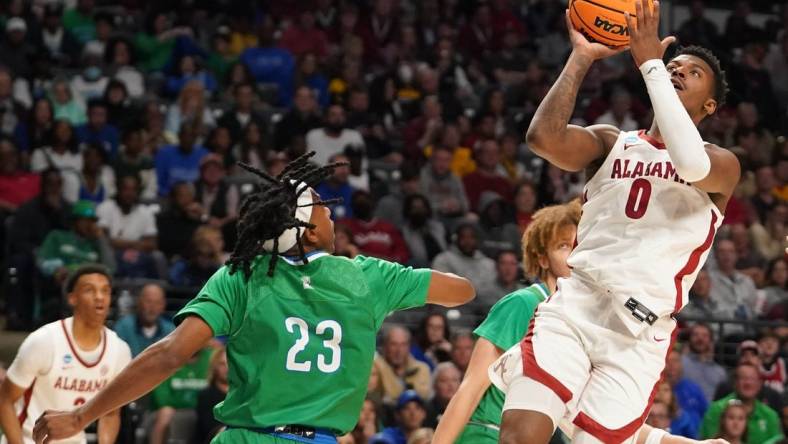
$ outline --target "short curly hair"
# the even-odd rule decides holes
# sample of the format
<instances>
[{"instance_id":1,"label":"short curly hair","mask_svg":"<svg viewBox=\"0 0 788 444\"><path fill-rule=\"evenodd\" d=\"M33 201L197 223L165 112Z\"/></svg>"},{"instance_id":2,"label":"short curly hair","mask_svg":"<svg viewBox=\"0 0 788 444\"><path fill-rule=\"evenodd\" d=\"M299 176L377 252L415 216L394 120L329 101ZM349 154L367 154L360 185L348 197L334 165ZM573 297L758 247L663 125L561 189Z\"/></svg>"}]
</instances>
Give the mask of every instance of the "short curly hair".
<instances>
[{"instance_id":1,"label":"short curly hair","mask_svg":"<svg viewBox=\"0 0 788 444\"><path fill-rule=\"evenodd\" d=\"M721 109L726 102L726 97L729 90L726 73L722 68L720 60L707 48L695 45L679 47L672 58L682 55L688 55L697 57L704 61L712 70L715 82L714 89L714 98L717 103L717 109Z\"/></svg>"},{"instance_id":2,"label":"short curly hair","mask_svg":"<svg viewBox=\"0 0 788 444\"><path fill-rule=\"evenodd\" d=\"M547 272L539 265L539 258L545 255L552 246L560 232L567 227L576 227L579 222L581 213L581 206L578 200L574 200L566 204L549 206L541 209L535 213L522 238L522 242L524 269L526 276L537 277L544 280Z\"/></svg>"}]
</instances>

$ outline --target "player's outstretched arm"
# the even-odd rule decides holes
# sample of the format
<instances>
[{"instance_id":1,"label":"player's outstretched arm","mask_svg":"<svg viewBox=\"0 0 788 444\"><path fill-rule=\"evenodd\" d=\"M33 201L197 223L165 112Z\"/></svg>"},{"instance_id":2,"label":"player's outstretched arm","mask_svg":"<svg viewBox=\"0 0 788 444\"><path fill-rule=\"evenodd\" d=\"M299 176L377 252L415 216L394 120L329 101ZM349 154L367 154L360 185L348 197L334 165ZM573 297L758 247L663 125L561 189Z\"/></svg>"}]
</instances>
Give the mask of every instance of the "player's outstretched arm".
<instances>
[{"instance_id":1,"label":"player's outstretched arm","mask_svg":"<svg viewBox=\"0 0 788 444\"><path fill-rule=\"evenodd\" d=\"M526 140L532 151L562 169L570 171L578 171L587 167L590 163L604 154L608 144L612 143L607 135L615 139L619 130L609 125L596 125L586 128L569 124L575 105L578 92L585 76L594 61L617 54L626 48L612 49L598 43L591 43L580 33L573 28L569 20L567 11L566 22L573 48L566 65L545 98L540 104L527 131Z\"/></svg>"},{"instance_id":2,"label":"player's outstretched arm","mask_svg":"<svg viewBox=\"0 0 788 444\"><path fill-rule=\"evenodd\" d=\"M487 339L480 337L476 342L468 368L458 390L449 403L439 423L432 441L433 444L452 444L461 433L491 382L488 375L488 369L503 352Z\"/></svg>"},{"instance_id":3,"label":"player's outstretched arm","mask_svg":"<svg viewBox=\"0 0 788 444\"><path fill-rule=\"evenodd\" d=\"M135 359L92 399L72 412L46 411L36 422L33 435L37 444L46 443L72 436L100 417L125 405L149 392L171 375L207 344L213 336L211 328L199 317L189 316L168 336L148 348Z\"/></svg>"},{"instance_id":4,"label":"player's outstretched arm","mask_svg":"<svg viewBox=\"0 0 788 444\"><path fill-rule=\"evenodd\" d=\"M475 290L469 280L451 273L446 273L432 270L430 283L426 300L427 303L435 304L447 307L453 307L467 303L475 297Z\"/></svg>"},{"instance_id":5,"label":"player's outstretched arm","mask_svg":"<svg viewBox=\"0 0 788 444\"><path fill-rule=\"evenodd\" d=\"M22 431L19 419L16 415L14 407L15 402L22 397L25 389L11 382L8 377L5 379L0 387L0 427L9 444L23 444Z\"/></svg>"}]
</instances>

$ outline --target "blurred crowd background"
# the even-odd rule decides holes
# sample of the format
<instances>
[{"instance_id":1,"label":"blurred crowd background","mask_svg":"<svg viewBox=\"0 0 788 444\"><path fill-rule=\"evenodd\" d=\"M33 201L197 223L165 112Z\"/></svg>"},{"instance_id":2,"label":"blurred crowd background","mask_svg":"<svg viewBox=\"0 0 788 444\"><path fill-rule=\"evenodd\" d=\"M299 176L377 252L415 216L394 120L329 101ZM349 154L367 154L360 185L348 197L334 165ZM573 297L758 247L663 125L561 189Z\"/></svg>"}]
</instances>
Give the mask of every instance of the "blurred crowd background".
<instances>
[{"instance_id":1,"label":"blurred crowd background","mask_svg":"<svg viewBox=\"0 0 788 444\"><path fill-rule=\"evenodd\" d=\"M424 443L458 386L475 342L471 331L499 298L533 281L522 272L520 238L537 208L577 198L585 181L584 174L563 172L530 153L523 136L536 108L552 84L570 50L564 19L565 2L558 0L358 0L266 1L218 0L100 1L2 0L0 4L0 227L5 327L27 332L66 313L60 287L69 270L88 261L110 266L116 278L113 326L137 353L173 329L169 316L191 298L233 250L239 204L255 185L255 176L236 165L239 161L275 175L293 158L315 150L314 162L348 161L317 189L323 198L342 197L345 202L332 208L336 226L336 255L373 255L418 267L429 266L470 278L478 293L474 302L456 310L419 309L399 314L387 320L358 428L345 442L394 442L384 427L399 428ZM674 33L682 45L698 44L712 49L726 69L730 86L727 104L700 126L705 140L733 150L742 163L742 177L708 262L698 278L682 316L681 342L671 358L649 422L688 436L706 437L735 422L727 397L758 397L763 407L744 415L777 431L788 426L785 355L788 347L788 307L785 245L788 186L788 4L774 1L701 1L663 2L662 33ZM123 442L202 442L216 426L209 410L227 391L226 362L218 340L215 354L208 350L146 399L124 412ZM595 63L582 86L572 123L609 123L627 131L650 128L652 117L647 93L628 53ZM758 444L774 437L766 433L748 442Z\"/></svg>"}]
</instances>

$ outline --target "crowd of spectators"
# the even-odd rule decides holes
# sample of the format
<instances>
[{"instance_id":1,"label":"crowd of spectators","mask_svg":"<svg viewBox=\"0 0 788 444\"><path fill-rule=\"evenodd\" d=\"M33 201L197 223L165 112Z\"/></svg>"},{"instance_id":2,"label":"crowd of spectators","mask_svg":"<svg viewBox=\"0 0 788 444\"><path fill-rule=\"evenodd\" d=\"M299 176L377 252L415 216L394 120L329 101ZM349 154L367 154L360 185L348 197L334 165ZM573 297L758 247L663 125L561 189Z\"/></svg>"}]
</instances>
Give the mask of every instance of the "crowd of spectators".
<instances>
[{"instance_id":1,"label":"crowd of spectators","mask_svg":"<svg viewBox=\"0 0 788 444\"><path fill-rule=\"evenodd\" d=\"M85 262L103 262L120 281L156 281L135 292L139 312L114 324L137 353L173 328L163 316L165 293L193 294L233 251L239 204L257 182L237 161L277 175L291 159L313 150L315 163L347 162L316 190L325 198L343 197L331 210L336 223L336 254L352 257L361 253L469 277L479 294L474 302L451 313L424 313L412 324L387 323L370 381L369 398L351 442L426 442L468 364L475 339L470 331L502 296L527 284L520 265L520 237L537 208L579 197L586 178L582 172L564 172L530 153L522 135L570 50L564 23L564 3L556 0L316 0L308 2L222 0L200 1L3 0L0 7L0 207L6 326L25 331L62 315L59 286L70 269ZM730 202L712 254L696 282L681 318L685 343L672 359L649 422L691 436L723 436L731 442L757 443L788 422L785 398L788 304L785 248L788 180L788 3L738 1L715 22L702 0L694 0L662 26L678 36L680 44L702 44L720 57L731 84L727 104L700 126L703 139L732 150L742 163L742 180ZM610 123L628 131L651 126L648 97L627 53L595 63L582 86L572 123ZM161 442L178 411L195 409L200 438L215 429L208 407L226 392L226 357L205 352L171 386L193 390L188 396L163 389L147 406L157 412L148 428L154 442ZM783 322L765 333L757 321ZM733 321L694 325L699 319Z\"/></svg>"}]
</instances>

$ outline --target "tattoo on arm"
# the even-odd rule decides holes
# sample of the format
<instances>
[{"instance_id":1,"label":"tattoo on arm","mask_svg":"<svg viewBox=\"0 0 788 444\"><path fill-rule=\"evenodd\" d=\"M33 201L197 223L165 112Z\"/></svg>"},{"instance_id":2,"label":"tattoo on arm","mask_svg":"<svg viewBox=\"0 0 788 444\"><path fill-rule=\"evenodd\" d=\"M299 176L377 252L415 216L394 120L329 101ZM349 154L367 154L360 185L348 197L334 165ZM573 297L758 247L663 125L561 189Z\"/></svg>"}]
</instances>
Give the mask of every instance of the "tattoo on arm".
<instances>
[{"instance_id":1,"label":"tattoo on arm","mask_svg":"<svg viewBox=\"0 0 788 444\"><path fill-rule=\"evenodd\" d=\"M573 53L560 75L536 111L532 124L542 134L554 134L563 132L571 119L580 87L585 76L593 61L581 56L576 57Z\"/></svg>"}]
</instances>

